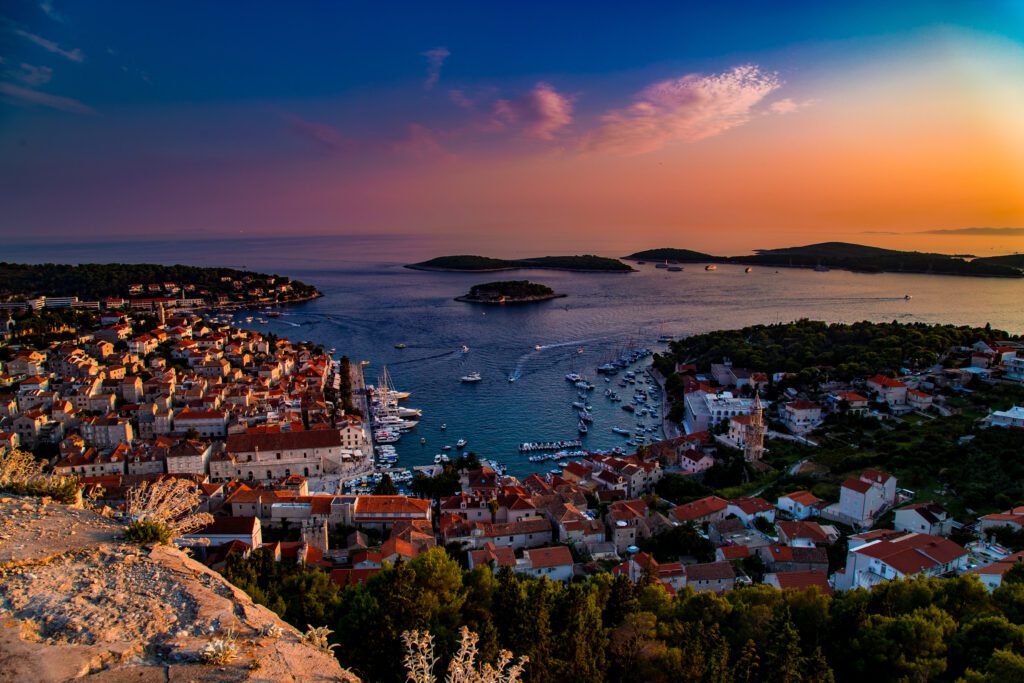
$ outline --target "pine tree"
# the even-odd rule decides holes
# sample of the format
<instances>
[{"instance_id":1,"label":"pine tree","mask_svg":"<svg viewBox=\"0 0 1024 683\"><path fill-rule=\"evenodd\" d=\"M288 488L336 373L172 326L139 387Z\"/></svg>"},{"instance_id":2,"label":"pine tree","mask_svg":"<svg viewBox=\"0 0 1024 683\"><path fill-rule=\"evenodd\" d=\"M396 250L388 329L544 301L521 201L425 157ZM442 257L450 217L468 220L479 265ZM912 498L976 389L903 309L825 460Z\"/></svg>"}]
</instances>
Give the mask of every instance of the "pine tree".
<instances>
[{"instance_id":1,"label":"pine tree","mask_svg":"<svg viewBox=\"0 0 1024 683\"><path fill-rule=\"evenodd\" d=\"M763 680L773 683L796 683L801 680L801 653L798 633L792 622L788 606L784 606L776 612L768 627L769 637L766 645L762 673Z\"/></svg>"},{"instance_id":2,"label":"pine tree","mask_svg":"<svg viewBox=\"0 0 1024 683\"><path fill-rule=\"evenodd\" d=\"M756 644L752 639L748 639L742 650L738 659L733 669L733 680L737 683L755 683L760 680L759 676L760 660Z\"/></svg>"},{"instance_id":3,"label":"pine tree","mask_svg":"<svg viewBox=\"0 0 1024 683\"><path fill-rule=\"evenodd\" d=\"M809 658L805 658L803 669L803 680L816 683L835 683L835 676L825 657L821 647L817 647Z\"/></svg>"}]
</instances>

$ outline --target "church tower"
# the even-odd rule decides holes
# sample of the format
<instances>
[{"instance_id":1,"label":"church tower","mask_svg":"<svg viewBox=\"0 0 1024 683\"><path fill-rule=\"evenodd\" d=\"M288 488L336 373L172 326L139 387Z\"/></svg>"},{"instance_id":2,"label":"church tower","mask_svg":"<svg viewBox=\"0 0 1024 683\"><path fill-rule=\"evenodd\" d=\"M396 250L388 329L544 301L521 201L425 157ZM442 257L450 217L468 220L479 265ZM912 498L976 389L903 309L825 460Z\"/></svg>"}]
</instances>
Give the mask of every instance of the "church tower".
<instances>
[{"instance_id":1,"label":"church tower","mask_svg":"<svg viewBox=\"0 0 1024 683\"><path fill-rule=\"evenodd\" d=\"M749 462L758 461L763 457L764 447L764 437L765 431L763 417L763 409L759 395L755 389L753 406L749 417L749 421L746 427L747 432L745 441L744 454L745 460Z\"/></svg>"}]
</instances>

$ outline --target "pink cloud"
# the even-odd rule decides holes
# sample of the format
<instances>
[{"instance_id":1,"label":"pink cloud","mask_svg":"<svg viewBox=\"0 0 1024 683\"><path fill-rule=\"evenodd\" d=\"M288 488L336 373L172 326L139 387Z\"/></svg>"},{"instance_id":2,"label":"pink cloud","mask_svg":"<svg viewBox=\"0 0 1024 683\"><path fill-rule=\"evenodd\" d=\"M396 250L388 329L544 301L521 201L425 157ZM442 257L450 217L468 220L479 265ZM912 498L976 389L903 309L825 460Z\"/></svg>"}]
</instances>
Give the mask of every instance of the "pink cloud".
<instances>
[{"instance_id":1,"label":"pink cloud","mask_svg":"<svg viewBox=\"0 0 1024 683\"><path fill-rule=\"evenodd\" d=\"M309 121L295 116L286 116L287 120L290 122L292 131L296 134L330 152L335 153L352 150L356 147L356 142L343 134L336 128L327 124Z\"/></svg>"},{"instance_id":2,"label":"pink cloud","mask_svg":"<svg viewBox=\"0 0 1024 683\"><path fill-rule=\"evenodd\" d=\"M37 105L68 112L87 114L97 114L96 110L89 106L75 99L49 94L19 86L12 83L0 82L0 94L25 104Z\"/></svg>"},{"instance_id":3,"label":"pink cloud","mask_svg":"<svg viewBox=\"0 0 1024 683\"><path fill-rule=\"evenodd\" d=\"M451 159L455 156L441 144L436 133L427 127L417 123L412 123L407 126L405 137L390 144L392 152L400 155L412 157L418 159Z\"/></svg>"},{"instance_id":4,"label":"pink cloud","mask_svg":"<svg viewBox=\"0 0 1024 683\"><path fill-rule=\"evenodd\" d=\"M581 144L584 150L623 155L635 155L653 152L675 142L691 142L715 136L749 121L754 107L782 85L777 74L763 71L755 65L742 65L722 73L710 75L692 74L654 84L644 89L630 107L610 111L602 117L603 124L586 136Z\"/></svg>"},{"instance_id":5,"label":"pink cloud","mask_svg":"<svg viewBox=\"0 0 1024 683\"><path fill-rule=\"evenodd\" d=\"M518 98L510 100L506 99L498 100L493 107L492 114L487 124L490 129L499 130L508 127L520 127L524 135L544 140L551 140L558 131L571 123L573 119L573 103L571 98L558 92L551 84L540 82L528 93Z\"/></svg>"},{"instance_id":6,"label":"pink cloud","mask_svg":"<svg viewBox=\"0 0 1024 683\"><path fill-rule=\"evenodd\" d=\"M57 43L26 31L22 29L14 29L15 34L31 42L47 51L61 56L73 62L80 62L84 61L84 55L79 48L68 50L61 48Z\"/></svg>"},{"instance_id":7,"label":"pink cloud","mask_svg":"<svg viewBox=\"0 0 1024 683\"><path fill-rule=\"evenodd\" d=\"M769 107L770 112L776 114L787 114L794 113L814 104L818 102L818 99L808 99L801 101L797 101L790 98L785 98L771 103Z\"/></svg>"}]
</instances>

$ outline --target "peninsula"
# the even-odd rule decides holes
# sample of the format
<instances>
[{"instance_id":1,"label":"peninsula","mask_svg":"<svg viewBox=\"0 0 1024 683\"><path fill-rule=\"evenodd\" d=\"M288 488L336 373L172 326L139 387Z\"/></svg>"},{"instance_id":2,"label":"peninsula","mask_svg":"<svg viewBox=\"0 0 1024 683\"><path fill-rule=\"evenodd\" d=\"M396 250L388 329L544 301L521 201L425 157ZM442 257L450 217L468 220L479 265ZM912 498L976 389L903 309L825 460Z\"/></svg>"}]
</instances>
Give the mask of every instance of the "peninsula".
<instances>
[{"instance_id":1,"label":"peninsula","mask_svg":"<svg viewBox=\"0 0 1024 683\"><path fill-rule=\"evenodd\" d=\"M592 255L550 256L510 260L471 255L454 255L438 257L418 263L404 266L416 270L460 272L492 272L522 269L536 269L561 270L579 272L598 272L621 273L633 272L635 269L617 259Z\"/></svg>"},{"instance_id":2,"label":"peninsula","mask_svg":"<svg viewBox=\"0 0 1024 683\"><path fill-rule=\"evenodd\" d=\"M27 307L101 308L99 304L155 308L158 303L167 308L197 308L288 304L306 301L322 296L318 288L288 277L227 268L207 268L181 265L133 264L23 264L0 262L0 302L14 304L23 303Z\"/></svg>"},{"instance_id":3,"label":"peninsula","mask_svg":"<svg viewBox=\"0 0 1024 683\"><path fill-rule=\"evenodd\" d=\"M682 262L729 263L777 267L834 268L873 273L894 272L985 277L1002 277L1017 278L1024 277L1024 257L1014 255L969 259L944 254L894 250L864 245L841 242L827 242L787 248L755 250L754 254L728 257L711 255L684 249L662 248L637 252L623 258L634 261L657 261L666 260Z\"/></svg>"},{"instance_id":4,"label":"peninsula","mask_svg":"<svg viewBox=\"0 0 1024 683\"><path fill-rule=\"evenodd\" d=\"M567 296L557 293L548 286L523 280L501 281L482 284L473 286L467 295L456 297L457 301L473 303L496 304L515 304L540 302Z\"/></svg>"}]
</instances>

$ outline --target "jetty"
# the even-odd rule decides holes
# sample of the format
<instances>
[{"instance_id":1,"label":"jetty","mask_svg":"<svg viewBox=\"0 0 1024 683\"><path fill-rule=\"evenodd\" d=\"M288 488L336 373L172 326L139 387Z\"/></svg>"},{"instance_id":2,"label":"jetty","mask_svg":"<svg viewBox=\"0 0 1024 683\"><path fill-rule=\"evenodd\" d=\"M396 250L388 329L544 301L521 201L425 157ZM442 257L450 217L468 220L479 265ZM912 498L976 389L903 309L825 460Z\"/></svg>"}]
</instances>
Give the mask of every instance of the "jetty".
<instances>
[{"instance_id":1,"label":"jetty","mask_svg":"<svg viewBox=\"0 0 1024 683\"><path fill-rule=\"evenodd\" d=\"M526 453L540 451L555 451L582 447L582 443L580 440L561 440L563 441L540 442L525 442L519 445L519 452Z\"/></svg>"}]
</instances>

